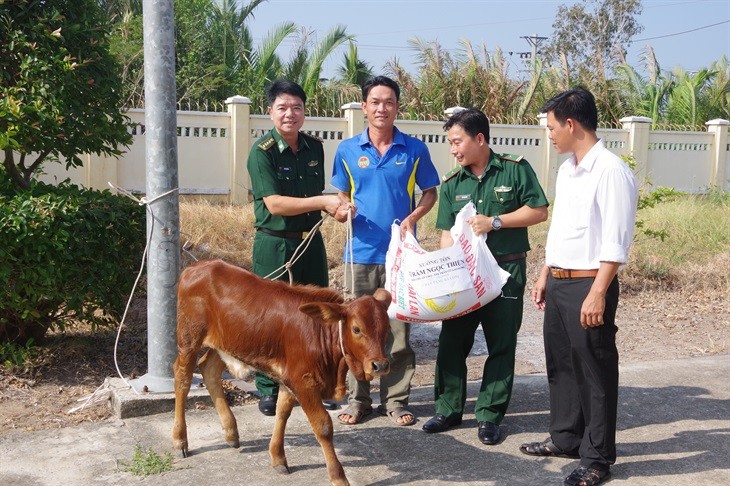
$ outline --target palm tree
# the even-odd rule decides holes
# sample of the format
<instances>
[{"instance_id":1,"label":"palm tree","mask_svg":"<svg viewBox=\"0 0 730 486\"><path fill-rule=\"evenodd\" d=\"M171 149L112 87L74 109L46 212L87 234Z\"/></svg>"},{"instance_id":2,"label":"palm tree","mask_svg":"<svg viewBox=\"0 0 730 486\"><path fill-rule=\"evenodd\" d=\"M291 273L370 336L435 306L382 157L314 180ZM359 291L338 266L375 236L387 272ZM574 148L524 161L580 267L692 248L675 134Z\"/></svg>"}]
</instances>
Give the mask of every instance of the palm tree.
<instances>
[{"instance_id":1,"label":"palm tree","mask_svg":"<svg viewBox=\"0 0 730 486\"><path fill-rule=\"evenodd\" d=\"M703 92L703 95L707 97L706 105L710 108L707 115L707 120L718 118L730 120L730 64L726 56L722 56L719 60L715 61L710 67L710 70L716 73L709 84Z\"/></svg>"},{"instance_id":2,"label":"palm tree","mask_svg":"<svg viewBox=\"0 0 730 486\"><path fill-rule=\"evenodd\" d=\"M292 21L273 28L259 45L255 46L247 24L256 9L265 0L252 0L245 4L232 0L177 0L175 6L176 79L178 103L186 103L203 108L213 105L220 105L221 101L234 94L247 94L255 103L263 100L265 84L284 75L283 64L276 52L284 40L296 31L296 26ZM130 104L138 106L144 104L141 14L128 12L126 16L116 17L114 45L118 46L115 51L123 62L126 87ZM108 12L116 11L112 4L134 3L134 0L108 1Z\"/></svg>"},{"instance_id":3,"label":"palm tree","mask_svg":"<svg viewBox=\"0 0 730 486\"><path fill-rule=\"evenodd\" d=\"M667 122L676 125L697 126L707 121L710 112L706 98L702 96L702 91L708 86L716 76L717 72L704 68L695 73L690 73L679 67L672 72L676 84L669 96L667 108Z\"/></svg>"},{"instance_id":4,"label":"palm tree","mask_svg":"<svg viewBox=\"0 0 730 486\"><path fill-rule=\"evenodd\" d=\"M254 106L265 107L265 88L267 84L276 79L284 77L284 64L276 52L283 42L297 31L296 23L286 22L272 28L258 46L252 48L246 67L241 73L235 85L236 93L245 94L253 100Z\"/></svg>"},{"instance_id":5,"label":"palm tree","mask_svg":"<svg viewBox=\"0 0 730 486\"><path fill-rule=\"evenodd\" d=\"M618 95L624 108L625 113L638 116L645 116L651 118L653 130L662 121L665 115L667 102L670 94L674 88L675 84L673 79L665 76L662 72L653 49L648 45L642 57L648 78L644 79L634 68L625 63L617 66L617 83Z\"/></svg>"},{"instance_id":6,"label":"palm tree","mask_svg":"<svg viewBox=\"0 0 730 486\"><path fill-rule=\"evenodd\" d=\"M351 95L352 87L342 83L323 83L322 71L325 61L344 43L353 41L352 36L348 35L344 26L338 25L329 30L319 42L311 40L314 33L301 28L298 45L293 56L283 67L283 76L287 79L297 82L302 86L308 97L308 108L311 112L324 115L328 114L333 115L338 112L339 108L344 102L352 101Z\"/></svg>"},{"instance_id":7,"label":"palm tree","mask_svg":"<svg viewBox=\"0 0 730 486\"><path fill-rule=\"evenodd\" d=\"M244 6L238 7L238 2L234 0L220 0L220 3L213 2L211 12L210 25L212 32L211 40L215 43L215 47L220 61L222 70L229 83L234 85L239 76L241 71L245 69L250 63L252 47L252 38L246 22L253 14L254 9L265 0L253 0Z\"/></svg>"},{"instance_id":8,"label":"palm tree","mask_svg":"<svg viewBox=\"0 0 730 486\"><path fill-rule=\"evenodd\" d=\"M349 41L349 51L345 53L342 63L337 69L338 77L338 81L347 84L360 86L369 78L374 74L371 66L359 58L357 47L354 41Z\"/></svg>"},{"instance_id":9,"label":"palm tree","mask_svg":"<svg viewBox=\"0 0 730 486\"><path fill-rule=\"evenodd\" d=\"M346 27L342 25L337 25L327 32L322 40L310 48L304 44L300 46L299 52L303 54L302 59L303 63L299 66L299 72L297 77L292 72L292 79L299 82L309 96L313 96L318 89L322 75L322 70L325 60L341 45L346 42L354 40L351 36L346 33Z\"/></svg>"}]
</instances>

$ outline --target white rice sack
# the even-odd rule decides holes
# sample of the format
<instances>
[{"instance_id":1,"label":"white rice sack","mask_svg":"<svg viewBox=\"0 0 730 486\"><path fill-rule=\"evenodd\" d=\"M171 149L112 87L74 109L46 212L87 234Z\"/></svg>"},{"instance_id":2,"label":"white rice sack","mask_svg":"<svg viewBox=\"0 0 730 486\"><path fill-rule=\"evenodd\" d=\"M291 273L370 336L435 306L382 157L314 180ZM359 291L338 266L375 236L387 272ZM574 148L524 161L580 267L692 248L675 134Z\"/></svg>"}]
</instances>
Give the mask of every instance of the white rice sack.
<instances>
[{"instance_id":1,"label":"white rice sack","mask_svg":"<svg viewBox=\"0 0 730 486\"><path fill-rule=\"evenodd\" d=\"M399 224L392 224L391 239L386 257L386 289L392 294L393 300L388 310L389 318L410 322L429 322L452 318L471 312L490 302L501 294L501 289L509 278L509 273L501 269L486 245L486 234L482 236L475 235L466 221L476 214L475 206L470 202L458 214L454 225L450 231L454 242L453 246L431 252L423 250L413 235L407 233L405 239L401 241Z\"/></svg>"}]
</instances>

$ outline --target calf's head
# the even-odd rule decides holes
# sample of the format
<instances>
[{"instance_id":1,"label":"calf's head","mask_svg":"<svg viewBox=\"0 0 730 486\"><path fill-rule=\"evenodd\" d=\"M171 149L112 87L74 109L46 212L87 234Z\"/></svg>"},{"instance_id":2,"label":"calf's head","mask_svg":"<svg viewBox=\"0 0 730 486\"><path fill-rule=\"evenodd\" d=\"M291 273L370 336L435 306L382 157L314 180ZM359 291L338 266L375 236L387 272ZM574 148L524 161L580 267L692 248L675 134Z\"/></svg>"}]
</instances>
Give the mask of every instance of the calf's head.
<instances>
[{"instance_id":1,"label":"calf's head","mask_svg":"<svg viewBox=\"0 0 730 486\"><path fill-rule=\"evenodd\" d=\"M389 362L385 355L385 347L390 324L387 313L387 309L391 302L391 294L383 289L378 289L373 296L364 296L344 304L316 302L302 305L299 310L325 322L337 328L337 335L343 349L346 361L350 370L358 380L370 381L377 376L386 375L389 371Z\"/></svg>"}]
</instances>

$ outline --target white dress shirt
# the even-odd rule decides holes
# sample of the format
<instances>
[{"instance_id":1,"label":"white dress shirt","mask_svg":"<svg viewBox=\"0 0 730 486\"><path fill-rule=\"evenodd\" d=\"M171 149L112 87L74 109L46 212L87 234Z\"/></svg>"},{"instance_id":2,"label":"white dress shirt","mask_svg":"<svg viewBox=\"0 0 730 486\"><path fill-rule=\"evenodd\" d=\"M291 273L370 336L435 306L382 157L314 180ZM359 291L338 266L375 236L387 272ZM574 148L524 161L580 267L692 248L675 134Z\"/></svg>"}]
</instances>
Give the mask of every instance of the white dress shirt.
<instances>
[{"instance_id":1,"label":"white dress shirt","mask_svg":"<svg viewBox=\"0 0 730 486\"><path fill-rule=\"evenodd\" d=\"M556 184L556 195L546 247L546 264L551 267L580 270L598 269L601 261L625 264L628 260L629 250L633 239L638 199L638 186L631 169L617 156L604 147L603 141L599 140L576 166L575 155L568 159L559 168Z\"/></svg>"}]
</instances>

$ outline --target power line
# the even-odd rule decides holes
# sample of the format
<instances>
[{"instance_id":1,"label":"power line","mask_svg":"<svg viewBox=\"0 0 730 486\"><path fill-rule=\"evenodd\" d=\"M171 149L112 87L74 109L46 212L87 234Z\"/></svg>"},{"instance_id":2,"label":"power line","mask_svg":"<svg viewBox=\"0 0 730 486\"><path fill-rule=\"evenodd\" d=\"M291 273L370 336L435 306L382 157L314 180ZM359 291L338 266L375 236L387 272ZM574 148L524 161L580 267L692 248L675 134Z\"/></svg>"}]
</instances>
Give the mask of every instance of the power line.
<instances>
[{"instance_id":1,"label":"power line","mask_svg":"<svg viewBox=\"0 0 730 486\"><path fill-rule=\"evenodd\" d=\"M646 38L634 40L630 42L638 42L658 39L676 36L701 30L709 28L728 23L730 23L730 19L717 23L704 26L689 30L676 33Z\"/></svg>"}]
</instances>

